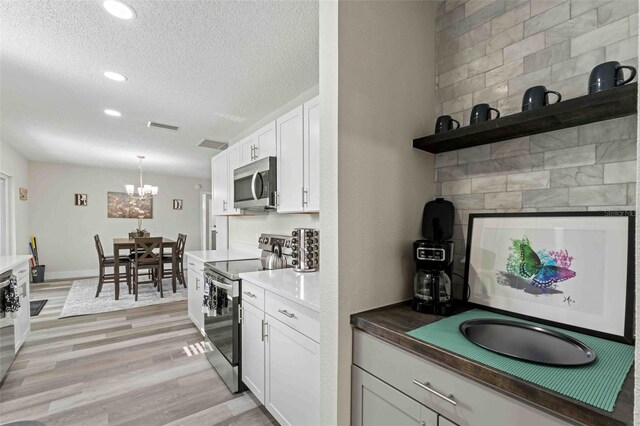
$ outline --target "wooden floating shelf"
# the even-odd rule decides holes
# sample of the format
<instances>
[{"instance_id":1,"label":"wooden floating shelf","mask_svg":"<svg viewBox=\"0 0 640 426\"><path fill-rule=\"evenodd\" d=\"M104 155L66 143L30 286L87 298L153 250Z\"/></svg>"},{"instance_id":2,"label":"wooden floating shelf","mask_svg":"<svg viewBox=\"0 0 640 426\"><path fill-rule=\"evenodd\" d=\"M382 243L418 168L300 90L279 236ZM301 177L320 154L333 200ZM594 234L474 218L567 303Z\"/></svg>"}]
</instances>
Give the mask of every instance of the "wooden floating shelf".
<instances>
[{"instance_id":1,"label":"wooden floating shelf","mask_svg":"<svg viewBox=\"0 0 640 426\"><path fill-rule=\"evenodd\" d=\"M477 146L581 125L636 114L637 110L637 83L631 83L616 88L567 100L535 110L513 114L494 120L416 139L413 142L413 147L432 153L439 153Z\"/></svg>"}]
</instances>

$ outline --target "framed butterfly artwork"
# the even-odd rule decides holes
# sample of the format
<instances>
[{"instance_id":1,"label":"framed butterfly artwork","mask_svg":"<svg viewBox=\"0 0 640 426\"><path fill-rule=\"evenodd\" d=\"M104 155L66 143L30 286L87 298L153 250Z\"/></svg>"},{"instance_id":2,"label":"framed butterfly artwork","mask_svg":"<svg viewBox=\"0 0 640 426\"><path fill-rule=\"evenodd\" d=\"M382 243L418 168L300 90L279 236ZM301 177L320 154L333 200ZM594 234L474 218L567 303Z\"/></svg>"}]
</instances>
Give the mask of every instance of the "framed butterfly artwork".
<instances>
[{"instance_id":1,"label":"framed butterfly artwork","mask_svg":"<svg viewBox=\"0 0 640 426\"><path fill-rule=\"evenodd\" d=\"M509 213L470 214L465 265L465 282L470 303L479 307L530 320L627 343L633 343L634 281L635 277L634 266L635 211L604 211L600 212Z\"/></svg>"}]
</instances>

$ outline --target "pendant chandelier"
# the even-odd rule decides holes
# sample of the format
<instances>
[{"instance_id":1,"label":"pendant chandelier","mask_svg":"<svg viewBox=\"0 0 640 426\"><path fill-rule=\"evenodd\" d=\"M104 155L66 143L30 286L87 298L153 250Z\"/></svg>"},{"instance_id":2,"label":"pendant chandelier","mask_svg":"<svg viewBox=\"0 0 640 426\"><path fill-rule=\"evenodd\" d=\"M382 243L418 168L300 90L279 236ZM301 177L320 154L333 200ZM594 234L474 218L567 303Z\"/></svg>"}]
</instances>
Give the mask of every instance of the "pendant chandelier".
<instances>
[{"instance_id":1,"label":"pendant chandelier","mask_svg":"<svg viewBox=\"0 0 640 426\"><path fill-rule=\"evenodd\" d=\"M128 195L140 199L145 199L155 197L158 193L158 186L144 185L143 182L143 175L142 162L145 156L139 155L137 157L139 160L139 175L140 177L139 186L131 185L125 185L126 190Z\"/></svg>"}]
</instances>

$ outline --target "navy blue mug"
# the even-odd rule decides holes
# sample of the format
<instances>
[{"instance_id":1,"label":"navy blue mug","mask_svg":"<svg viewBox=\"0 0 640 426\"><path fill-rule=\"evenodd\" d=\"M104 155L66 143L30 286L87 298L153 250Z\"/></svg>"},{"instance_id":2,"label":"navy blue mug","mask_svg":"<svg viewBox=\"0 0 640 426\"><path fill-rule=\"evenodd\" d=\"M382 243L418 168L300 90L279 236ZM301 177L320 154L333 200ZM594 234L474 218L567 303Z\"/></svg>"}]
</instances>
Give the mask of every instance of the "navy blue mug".
<instances>
[{"instance_id":1,"label":"navy blue mug","mask_svg":"<svg viewBox=\"0 0 640 426\"><path fill-rule=\"evenodd\" d=\"M527 111L543 107L544 106L549 105L549 99L548 95L553 94L557 96L557 99L555 103L560 102L562 98L560 93L555 91L551 91L547 90L545 86L535 86L528 89L527 90L524 95L522 105L522 112Z\"/></svg>"},{"instance_id":2,"label":"navy blue mug","mask_svg":"<svg viewBox=\"0 0 640 426\"><path fill-rule=\"evenodd\" d=\"M636 69L631 66L622 65L616 61L610 61L598 65L591 71L589 79L589 86L588 90L590 94L617 87L631 82L636 77ZM630 76L625 80L623 69L627 69L630 70Z\"/></svg>"},{"instance_id":3,"label":"navy blue mug","mask_svg":"<svg viewBox=\"0 0 640 426\"><path fill-rule=\"evenodd\" d=\"M470 121L470 125L476 124L494 119L500 118L500 113L497 109L493 108L488 104L482 103L483 104L478 104L473 107L471 112ZM493 119L491 116L491 111L495 111L496 115Z\"/></svg>"}]
</instances>

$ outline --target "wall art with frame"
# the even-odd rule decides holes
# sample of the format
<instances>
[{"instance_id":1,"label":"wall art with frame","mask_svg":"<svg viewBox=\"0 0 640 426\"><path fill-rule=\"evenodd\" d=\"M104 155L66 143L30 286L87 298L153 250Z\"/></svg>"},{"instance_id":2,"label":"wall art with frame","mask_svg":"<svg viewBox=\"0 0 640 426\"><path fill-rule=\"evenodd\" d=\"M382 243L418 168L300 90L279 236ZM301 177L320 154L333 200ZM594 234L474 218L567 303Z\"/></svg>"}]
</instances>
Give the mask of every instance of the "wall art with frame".
<instances>
[{"instance_id":1,"label":"wall art with frame","mask_svg":"<svg viewBox=\"0 0 640 426\"><path fill-rule=\"evenodd\" d=\"M499 214L470 214L465 269L465 282L468 286L469 302L480 307L555 326L628 343L633 343L634 280L634 229L635 213L631 210L602 212L509 213Z\"/></svg>"}]
</instances>

